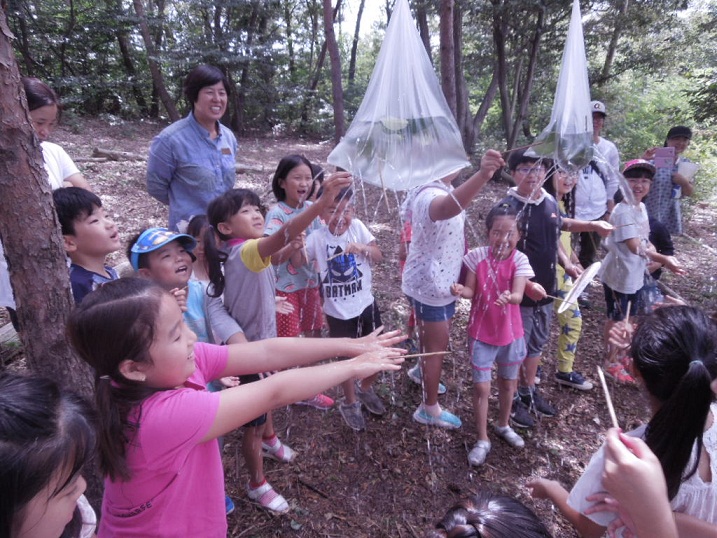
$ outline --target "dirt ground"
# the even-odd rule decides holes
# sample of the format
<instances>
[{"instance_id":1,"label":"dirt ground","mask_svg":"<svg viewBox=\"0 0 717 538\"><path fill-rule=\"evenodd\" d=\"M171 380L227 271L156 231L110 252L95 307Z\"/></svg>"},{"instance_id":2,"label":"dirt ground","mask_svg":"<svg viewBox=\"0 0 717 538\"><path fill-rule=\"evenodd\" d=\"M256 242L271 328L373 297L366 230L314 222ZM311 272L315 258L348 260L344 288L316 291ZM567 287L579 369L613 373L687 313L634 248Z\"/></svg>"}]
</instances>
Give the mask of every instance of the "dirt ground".
<instances>
[{"instance_id":1,"label":"dirt ground","mask_svg":"<svg viewBox=\"0 0 717 538\"><path fill-rule=\"evenodd\" d=\"M381 377L378 392L390 403L388 415L380 419L367 418L367 431L356 434L345 426L336 408L326 412L294 405L274 412L279 436L299 453L295 462L289 465L266 460L267 479L289 500L292 510L285 516L274 516L249 503L243 490L248 477L239 455L240 431L228 437L224 455L227 489L237 505L229 520L230 536L259 537L282 536L313 537L421 537L455 501L484 487L516 496L534 509L557 537L576 536L548 501L532 501L525 484L530 477L555 478L569 488L580 475L610 422L600 387L586 393L560 387L554 382L556 330L546 348L542 390L561 412L557 418L540 420L533 430L520 432L527 439L524 450L512 449L496 438L486 464L478 469L468 467L467 454L477 438L472 413L469 361L464 334L469 303L462 303L452 333L452 353L445 359L443 379L449 390L439 401L463 418L464 428L451 432L424 427L410 418L421 399L421 389L402 372ZM147 195L144 188L145 161L77 162L119 227L125 241L142 227L166 225L166 209ZM399 244L397 198L390 194L387 205L379 189L366 186L359 197L358 216L371 228L385 257L374 269L374 290L388 328L402 328L407 317L407 304L400 291L397 251ZM706 204L693 207L686 222L687 236L675 238L677 255L690 272L688 277L663 276L664 282L687 301L710 310L715 308L714 266L717 259L713 208ZM150 140L164 125L103 120L78 120L69 127L61 127L52 138L77 159L90 157L94 147L147 155ZM324 164L332 143L297 139L251 138L240 140L239 162L251 171L239 175L237 185L257 189L268 203L273 201L270 189L271 174L282 155L301 152L311 160ZM592 307L583 311L583 330L575 368L597 383L595 368L601 361L601 335L605 309L601 286L588 287ZM649 416L639 389L610 385L621 427L629 430ZM468 240L471 248L483 244L483 219L491 205L505 194L506 184L491 183L468 210ZM490 417L495 417L498 401L491 400ZM124 254L115 254L111 262L123 262ZM338 400L339 389L328 392Z\"/></svg>"}]
</instances>

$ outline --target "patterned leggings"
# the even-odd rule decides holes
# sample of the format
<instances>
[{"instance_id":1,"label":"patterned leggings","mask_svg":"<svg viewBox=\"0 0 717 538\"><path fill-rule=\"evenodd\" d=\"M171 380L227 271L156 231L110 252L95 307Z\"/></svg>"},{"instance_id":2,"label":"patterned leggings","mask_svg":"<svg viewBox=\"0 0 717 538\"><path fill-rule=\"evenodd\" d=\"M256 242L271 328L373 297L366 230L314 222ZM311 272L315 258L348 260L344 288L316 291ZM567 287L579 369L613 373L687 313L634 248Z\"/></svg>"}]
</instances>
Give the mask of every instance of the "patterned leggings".
<instances>
[{"instance_id":1,"label":"patterned leggings","mask_svg":"<svg viewBox=\"0 0 717 538\"><path fill-rule=\"evenodd\" d=\"M574 304L557 316L560 331L557 346L557 357L558 371L564 373L569 373L573 371L573 365L578 341L581 335L582 323L582 316L578 305ZM557 268L557 284L558 288L557 297L565 298L573 285L571 277L565 273L563 267L558 265ZM559 307L562 303L561 301L555 301L554 303L556 314Z\"/></svg>"}]
</instances>

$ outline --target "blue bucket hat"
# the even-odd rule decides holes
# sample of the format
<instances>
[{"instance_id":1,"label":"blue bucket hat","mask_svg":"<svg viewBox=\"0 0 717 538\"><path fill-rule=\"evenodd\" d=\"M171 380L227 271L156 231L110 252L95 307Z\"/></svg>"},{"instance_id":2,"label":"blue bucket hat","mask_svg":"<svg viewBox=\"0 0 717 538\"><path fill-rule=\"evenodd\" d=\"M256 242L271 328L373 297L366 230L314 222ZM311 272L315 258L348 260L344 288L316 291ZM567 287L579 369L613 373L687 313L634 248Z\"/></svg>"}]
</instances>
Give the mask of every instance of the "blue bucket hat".
<instances>
[{"instance_id":1,"label":"blue bucket hat","mask_svg":"<svg viewBox=\"0 0 717 538\"><path fill-rule=\"evenodd\" d=\"M131 247L131 253L130 262L135 271L139 271L139 256L154 251L173 241L180 241L190 254L197 244L195 239L192 236L171 231L166 228L154 227L156 228L150 228L141 233L137 240Z\"/></svg>"}]
</instances>

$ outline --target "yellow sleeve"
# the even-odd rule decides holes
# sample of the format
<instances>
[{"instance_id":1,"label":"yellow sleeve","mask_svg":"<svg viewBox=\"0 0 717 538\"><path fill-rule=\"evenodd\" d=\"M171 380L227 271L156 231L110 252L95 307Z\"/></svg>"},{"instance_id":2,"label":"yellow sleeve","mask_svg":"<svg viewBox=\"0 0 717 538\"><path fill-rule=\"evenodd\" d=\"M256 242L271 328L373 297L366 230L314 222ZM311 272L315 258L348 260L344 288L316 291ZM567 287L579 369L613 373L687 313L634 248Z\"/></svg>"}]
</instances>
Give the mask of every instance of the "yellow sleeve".
<instances>
[{"instance_id":1,"label":"yellow sleeve","mask_svg":"<svg viewBox=\"0 0 717 538\"><path fill-rule=\"evenodd\" d=\"M257 274L271 266L271 257L261 258L258 251L258 246L260 239L251 239L246 241L244 246L241 251L241 258L246 267Z\"/></svg>"}]
</instances>

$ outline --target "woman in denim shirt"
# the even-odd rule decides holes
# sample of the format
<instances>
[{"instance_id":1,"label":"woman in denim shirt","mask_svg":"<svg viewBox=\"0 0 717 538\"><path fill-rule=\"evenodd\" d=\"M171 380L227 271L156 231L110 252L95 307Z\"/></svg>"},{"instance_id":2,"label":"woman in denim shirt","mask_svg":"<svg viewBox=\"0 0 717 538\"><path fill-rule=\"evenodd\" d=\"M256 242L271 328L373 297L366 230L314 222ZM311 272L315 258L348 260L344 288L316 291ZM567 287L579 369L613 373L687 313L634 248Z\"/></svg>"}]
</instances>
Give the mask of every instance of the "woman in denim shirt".
<instances>
[{"instance_id":1,"label":"woman in denim shirt","mask_svg":"<svg viewBox=\"0 0 717 538\"><path fill-rule=\"evenodd\" d=\"M235 164L238 146L234 134L219 121L226 112L229 89L229 83L225 76L218 68L208 65L199 65L190 72L184 83L184 94L191 107L189 115L167 127L153 140L150 150L147 172L147 189L150 195L169 207L169 229L175 229L186 224L191 216L205 213L208 203L216 197L233 188L236 179Z\"/></svg>"}]
</instances>

